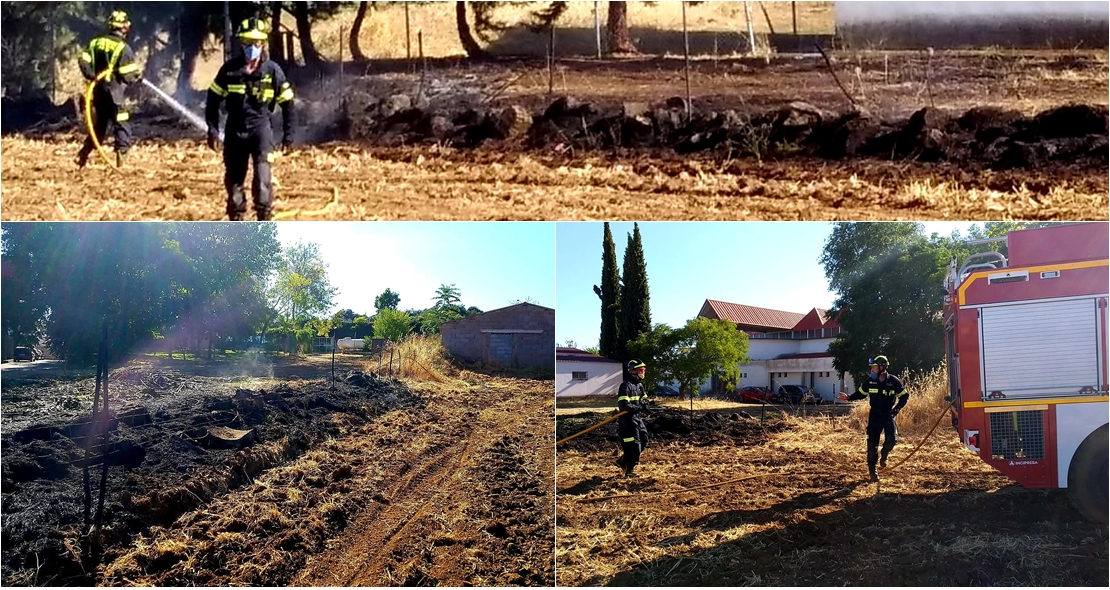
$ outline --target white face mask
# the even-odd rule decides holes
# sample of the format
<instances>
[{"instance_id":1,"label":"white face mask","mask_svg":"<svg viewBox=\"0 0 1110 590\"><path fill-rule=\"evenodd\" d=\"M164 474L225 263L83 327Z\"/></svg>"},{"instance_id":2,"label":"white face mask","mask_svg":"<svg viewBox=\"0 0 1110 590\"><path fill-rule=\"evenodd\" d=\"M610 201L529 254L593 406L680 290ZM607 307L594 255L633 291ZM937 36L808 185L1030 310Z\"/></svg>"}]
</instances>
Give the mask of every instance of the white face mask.
<instances>
[{"instance_id":1,"label":"white face mask","mask_svg":"<svg viewBox=\"0 0 1110 590\"><path fill-rule=\"evenodd\" d=\"M244 47L244 52L245 56L248 61L254 61L260 58L262 53L262 46L248 45Z\"/></svg>"}]
</instances>

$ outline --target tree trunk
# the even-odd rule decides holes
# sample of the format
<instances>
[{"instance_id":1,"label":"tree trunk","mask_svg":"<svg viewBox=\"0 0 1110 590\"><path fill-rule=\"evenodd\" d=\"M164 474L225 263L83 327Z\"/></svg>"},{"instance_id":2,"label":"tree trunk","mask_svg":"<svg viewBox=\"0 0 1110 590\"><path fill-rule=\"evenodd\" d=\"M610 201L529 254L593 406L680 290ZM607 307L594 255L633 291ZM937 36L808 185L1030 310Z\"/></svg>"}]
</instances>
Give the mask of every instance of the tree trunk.
<instances>
[{"instance_id":1,"label":"tree trunk","mask_svg":"<svg viewBox=\"0 0 1110 590\"><path fill-rule=\"evenodd\" d=\"M456 4L456 20L459 37L462 44L469 57L483 57L487 55L485 52L474 38L467 20L467 3L459 0Z\"/></svg>"},{"instance_id":2,"label":"tree trunk","mask_svg":"<svg viewBox=\"0 0 1110 590\"><path fill-rule=\"evenodd\" d=\"M631 40L628 19L627 2L621 1L608 1L607 35L608 39L608 53L635 53L636 49Z\"/></svg>"},{"instance_id":3,"label":"tree trunk","mask_svg":"<svg viewBox=\"0 0 1110 590\"><path fill-rule=\"evenodd\" d=\"M301 52L305 62L306 67L319 68L323 65L323 61L312 40L311 23L309 18L308 5L306 2L296 2L294 12L296 23L297 33L300 40Z\"/></svg>"},{"instance_id":4,"label":"tree trunk","mask_svg":"<svg viewBox=\"0 0 1110 590\"><path fill-rule=\"evenodd\" d=\"M282 7L283 3L279 1L270 2L271 21L270 26L270 32L268 44L269 58L284 66L286 65L286 53L284 49L283 37L280 31L282 15Z\"/></svg>"},{"instance_id":5,"label":"tree trunk","mask_svg":"<svg viewBox=\"0 0 1110 590\"><path fill-rule=\"evenodd\" d=\"M197 63L208 35L207 22L208 15L203 7L190 3L182 5L182 12L181 19L178 29L180 33L179 38L181 54L181 62L176 81L176 93L181 93L190 91ZM201 81L206 89L210 80Z\"/></svg>"},{"instance_id":6,"label":"tree trunk","mask_svg":"<svg viewBox=\"0 0 1110 590\"><path fill-rule=\"evenodd\" d=\"M359 62L369 61L367 57L362 51L359 43L359 39L362 26L368 10L368 2L361 1L350 31L349 42L350 53L354 61Z\"/></svg>"}]
</instances>

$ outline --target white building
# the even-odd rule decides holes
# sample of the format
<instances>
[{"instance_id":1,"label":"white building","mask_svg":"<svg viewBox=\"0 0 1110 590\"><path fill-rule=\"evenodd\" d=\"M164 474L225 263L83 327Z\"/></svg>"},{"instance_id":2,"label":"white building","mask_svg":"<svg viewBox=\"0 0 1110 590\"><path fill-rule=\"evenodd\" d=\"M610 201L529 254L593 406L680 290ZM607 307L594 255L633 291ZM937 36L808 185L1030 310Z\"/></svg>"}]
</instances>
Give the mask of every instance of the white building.
<instances>
[{"instance_id":1,"label":"white building","mask_svg":"<svg viewBox=\"0 0 1110 590\"><path fill-rule=\"evenodd\" d=\"M856 388L850 375L839 377L832 364L833 358L828 351L829 344L842 332L835 318L829 316L827 310L815 308L804 314L756 307L707 299L699 312L698 317L731 321L749 336L749 363L741 366L738 386L765 386L777 391L779 386L791 384L811 387L826 400L833 400L838 392L852 392ZM704 392L713 391L717 386L715 379L703 388Z\"/></svg>"},{"instance_id":2,"label":"white building","mask_svg":"<svg viewBox=\"0 0 1110 590\"><path fill-rule=\"evenodd\" d=\"M556 349L556 397L579 397L601 395L611 395L615 397L622 380L622 366L620 362L603 357L574 348L565 348L561 347Z\"/></svg>"}]
</instances>

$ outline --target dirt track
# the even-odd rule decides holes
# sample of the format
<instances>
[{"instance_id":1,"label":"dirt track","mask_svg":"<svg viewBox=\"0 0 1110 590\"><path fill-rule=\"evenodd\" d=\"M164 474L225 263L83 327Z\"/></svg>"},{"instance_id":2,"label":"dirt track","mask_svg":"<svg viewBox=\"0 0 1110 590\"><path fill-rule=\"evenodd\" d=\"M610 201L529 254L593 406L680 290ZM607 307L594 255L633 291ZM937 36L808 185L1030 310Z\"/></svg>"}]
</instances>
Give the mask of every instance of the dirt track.
<instances>
[{"instance_id":1,"label":"dirt track","mask_svg":"<svg viewBox=\"0 0 1110 590\"><path fill-rule=\"evenodd\" d=\"M702 415L688 428L687 413L659 409L648 422L654 437L635 478L625 480L612 464L618 454L615 427L605 427L558 447L558 522L557 557L559 585L678 586L712 585L819 586L1077 585L1106 586L1108 578L1106 529L1088 523L1069 505L1062 491L1027 491L994 472L961 447L949 429L943 428L913 457L895 471L884 473L878 486L866 482L862 433L849 430L840 420L795 418L766 424L729 413ZM557 419L559 438L603 419L604 413L584 413ZM892 467L921 440L905 436L892 455ZM751 475L763 476L691 492L681 490L716 484Z\"/></svg>"},{"instance_id":2,"label":"dirt track","mask_svg":"<svg viewBox=\"0 0 1110 590\"><path fill-rule=\"evenodd\" d=\"M118 425L111 440L126 446L123 463L110 471L105 529L91 544L100 565L94 568L81 553L81 470L70 463L81 451L74 439L92 382L27 381L4 384L4 584L305 585L460 585L553 584L552 402L550 382L492 377L465 372L443 384L404 383L387 379L338 383L333 391L324 379L292 380L192 376L174 369L139 364L114 374L113 407L146 407L151 423ZM255 430L258 442L242 450L213 448L203 444L203 431L216 425Z\"/></svg>"}]
</instances>

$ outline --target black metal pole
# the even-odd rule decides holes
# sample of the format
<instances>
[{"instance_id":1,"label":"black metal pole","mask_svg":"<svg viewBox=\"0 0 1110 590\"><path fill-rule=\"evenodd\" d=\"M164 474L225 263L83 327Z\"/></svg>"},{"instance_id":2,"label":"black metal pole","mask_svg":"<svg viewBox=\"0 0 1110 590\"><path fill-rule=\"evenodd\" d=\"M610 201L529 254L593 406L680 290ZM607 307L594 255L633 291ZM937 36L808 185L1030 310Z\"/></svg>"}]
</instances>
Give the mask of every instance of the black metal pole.
<instances>
[{"instance_id":1,"label":"black metal pole","mask_svg":"<svg viewBox=\"0 0 1110 590\"><path fill-rule=\"evenodd\" d=\"M686 103L686 117L689 121L691 114L691 99L690 76L690 63L689 40L687 25L686 8L687 2L682 1L682 18L685 64L685 81Z\"/></svg>"},{"instance_id":2,"label":"black metal pole","mask_svg":"<svg viewBox=\"0 0 1110 590\"><path fill-rule=\"evenodd\" d=\"M412 57L411 46L410 18L409 7L409 2L404 2L405 20L406 44L406 59L411 62Z\"/></svg>"}]
</instances>

